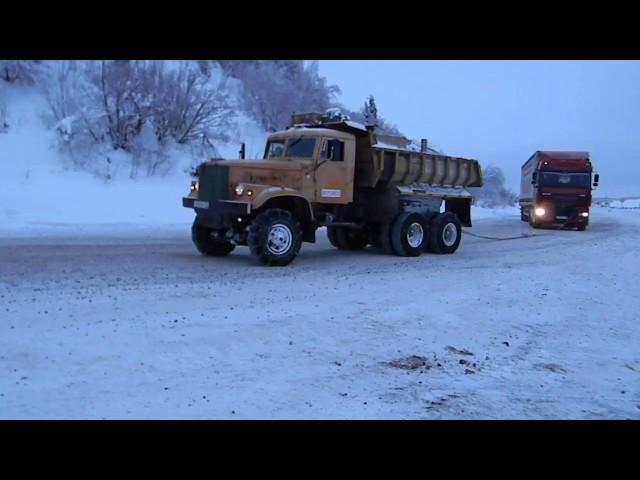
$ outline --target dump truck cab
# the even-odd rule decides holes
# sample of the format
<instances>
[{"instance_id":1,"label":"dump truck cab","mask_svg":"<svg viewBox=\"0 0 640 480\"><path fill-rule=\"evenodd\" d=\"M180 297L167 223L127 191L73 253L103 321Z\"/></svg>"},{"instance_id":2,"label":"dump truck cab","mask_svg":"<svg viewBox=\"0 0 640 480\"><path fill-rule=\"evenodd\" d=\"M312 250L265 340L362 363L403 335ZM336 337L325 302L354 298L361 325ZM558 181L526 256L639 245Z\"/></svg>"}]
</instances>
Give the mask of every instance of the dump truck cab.
<instances>
[{"instance_id":1,"label":"dump truck cab","mask_svg":"<svg viewBox=\"0 0 640 480\"><path fill-rule=\"evenodd\" d=\"M269 135L265 149L264 160L301 165L303 173L300 185L300 192L310 203L345 204L353 201L353 188L355 164L355 135L345 132L324 128L297 127Z\"/></svg>"}]
</instances>

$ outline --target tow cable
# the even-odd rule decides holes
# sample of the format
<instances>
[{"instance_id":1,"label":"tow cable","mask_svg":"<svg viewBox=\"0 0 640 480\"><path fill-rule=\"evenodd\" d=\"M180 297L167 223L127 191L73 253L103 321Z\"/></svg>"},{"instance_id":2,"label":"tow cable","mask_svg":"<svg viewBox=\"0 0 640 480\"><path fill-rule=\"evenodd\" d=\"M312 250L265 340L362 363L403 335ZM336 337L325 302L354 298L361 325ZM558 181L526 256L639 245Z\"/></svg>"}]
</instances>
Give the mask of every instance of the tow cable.
<instances>
[{"instance_id":1,"label":"tow cable","mask_svg":"<svg viewBox=\"0 0 640 480\"><path fill-rule=\"evenodd\" d=\"M529 238L537 236L537 234L522 234L518 236L508 237L494 237L481 235L472 233L465 229L462 230L468 235L479 238L483 239L492 240L496 240L500 241L505 240L511 240Z\"/></svg>"}]
</instances>

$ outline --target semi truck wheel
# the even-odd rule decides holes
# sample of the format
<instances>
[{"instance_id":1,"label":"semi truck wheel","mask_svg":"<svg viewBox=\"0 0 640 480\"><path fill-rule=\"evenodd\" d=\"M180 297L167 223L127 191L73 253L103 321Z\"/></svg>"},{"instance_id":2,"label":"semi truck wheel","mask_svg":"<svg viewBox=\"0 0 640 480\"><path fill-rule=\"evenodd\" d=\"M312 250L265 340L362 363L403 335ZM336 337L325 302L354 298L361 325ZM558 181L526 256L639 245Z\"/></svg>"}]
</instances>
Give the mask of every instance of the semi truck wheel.
<instances>
[{"instance_id":1,"label":"semi truck wheel","mask_svg":"<svg viewBox=\"0 0 640 480\"><path fill-rule=\"evenodd\" d=\"M252 254L257 257L259 263L268 266L285 266L292 262L298 254L302 243L302 230L299 222L289 211L272 207L257 215L250 226L248 238L248 245Z\"/></svg>"},{"instance_id":2,"label":"semi truck wheel","mask_svg":"<svg viewBox=\"0 0 640 480\"><path fill-rule=\"evenodd\" d=\"M586 225L578 225L577 228L578 231L585 231L586 229Z\"/></svg>"},{"instance_id":3,"label":"semi truck wheel","mask_svg":"<svg viewBox=\"0 0 640 480\"><path fill-rule=\"evenodd\" d=\"M399 215L393 223L391 234L391 240L394 253L400 256L419 256L425 248L428 238L428 230L426 218L417 212L404 212Z\"/></svg>"},{"instance_id":4,"label":"semi truck wheel","mask_svg":"<svg viewBox=\"0 0 640 480\"><path fill-rule=\"evenodd\" d=\"M197 216L194 220L192 227L192 239L198 251L204 255L211 256L223 256L228 254L235 249L235 245L227 241L221 241L213 239L212 236L213 230L201 224Z\"/></svg>"},{"instance_id":5,"label":"semi truck wheel","mask_svg":"<svg viewBox=\"0 0 640 480\"><path fill-rule=\"evenodd\" d=\"M430 225L429 246L429 250L435 253L442 254L451 254L456 251L460 243L462 235L462 231L461 224L456 215L450 212L444 212L434 217Z\"/></svg>"}]
</instances>

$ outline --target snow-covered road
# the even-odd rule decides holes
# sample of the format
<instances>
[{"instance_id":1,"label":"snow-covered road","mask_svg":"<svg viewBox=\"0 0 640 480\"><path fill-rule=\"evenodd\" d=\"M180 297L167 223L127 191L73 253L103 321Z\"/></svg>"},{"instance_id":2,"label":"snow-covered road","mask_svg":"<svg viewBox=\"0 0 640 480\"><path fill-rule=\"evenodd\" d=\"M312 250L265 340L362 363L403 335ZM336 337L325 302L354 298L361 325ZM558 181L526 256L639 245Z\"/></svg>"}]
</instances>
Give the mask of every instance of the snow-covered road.
<instances>
[{"instance_id":1,"label":"snow-covered road","mask_svg":"<svg viewBox=\"0 0 640 480\"><path fill-rule=\"evenodd\" d=\"M304 244L300 256L287 268L256 267L246 248L240 247L226 258L201 258L191 244L188 224L138 228L102 226L82 229L43 226L29 234L0 237L0 418L640 418L640 297L639 278L640 211L596 208L588 231L531 230L513 210L477 215L472 233L506 237L535 231L536 237L498 242L465 236L456 255L395 258L375 251L347 252L334 250L320 231L318 244Z\"/></svg>"}]
</instances>

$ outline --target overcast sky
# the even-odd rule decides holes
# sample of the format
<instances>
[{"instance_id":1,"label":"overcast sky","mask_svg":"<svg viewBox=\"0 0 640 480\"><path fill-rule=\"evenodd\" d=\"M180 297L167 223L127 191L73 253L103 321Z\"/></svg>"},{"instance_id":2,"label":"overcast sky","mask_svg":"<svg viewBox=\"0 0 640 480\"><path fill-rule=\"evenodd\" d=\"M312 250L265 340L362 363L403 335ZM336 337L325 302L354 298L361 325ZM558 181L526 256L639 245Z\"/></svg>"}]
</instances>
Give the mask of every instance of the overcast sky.
<instances>
[{"instance_id":1,"label":"overcast sky","mask_svg":"<svg viewBox=\"0 0 640 480\"><path fill-rule=\"evenodd\" d=\"M601 174L601 184L596 195L640 195L640 61L375 61L321 60L320 73L343 90L339 100L350 109L360 109L369 93L375 96L379 114L410 138L424 138L449 154L478 159L485 165L493 164L502 168L513 191L519 190L520 165L536 150L569 150L590 151L596 170Z\"/></svg>"}]
</instances>

